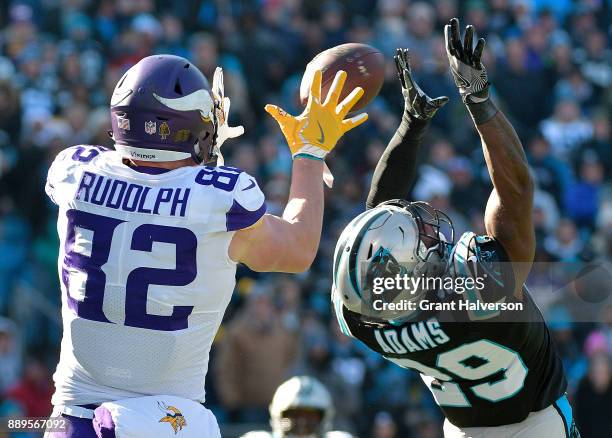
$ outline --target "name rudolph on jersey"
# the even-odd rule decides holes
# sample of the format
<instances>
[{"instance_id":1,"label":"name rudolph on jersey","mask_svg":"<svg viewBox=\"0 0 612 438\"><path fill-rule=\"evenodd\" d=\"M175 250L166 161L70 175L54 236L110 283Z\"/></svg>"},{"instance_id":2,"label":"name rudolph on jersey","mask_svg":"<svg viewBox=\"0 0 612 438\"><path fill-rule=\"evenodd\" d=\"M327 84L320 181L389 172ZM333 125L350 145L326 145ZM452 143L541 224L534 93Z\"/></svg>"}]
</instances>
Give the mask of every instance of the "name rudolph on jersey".
<instances>
[{"instance_id":1,"label":"name rudolph on jersey","mask_svg":"<svg viewBox=\"0 0 612 438\"><path fill-rule=\"evenodd\" d=\"M432 318L426 321L421 321L395 328L374 329L374 333L375 339L385 353L400 354L431 349L448 342L450 338L442 329L439 322L436 318Z\"/></svg>"},{"instance_id":2,"label":"name rudolph on jersey","mask_svg":"<svg viewBox=\"0 0 612 438\"><path fill-rule=\"evenodd\" d=\"M191 188L169 187L149 187L134 183L129 183L120 179L115 179L88 171L84 171L75 196L76 200L123 211L168 216L185 216Z\"/></svg>"}]
</instances>

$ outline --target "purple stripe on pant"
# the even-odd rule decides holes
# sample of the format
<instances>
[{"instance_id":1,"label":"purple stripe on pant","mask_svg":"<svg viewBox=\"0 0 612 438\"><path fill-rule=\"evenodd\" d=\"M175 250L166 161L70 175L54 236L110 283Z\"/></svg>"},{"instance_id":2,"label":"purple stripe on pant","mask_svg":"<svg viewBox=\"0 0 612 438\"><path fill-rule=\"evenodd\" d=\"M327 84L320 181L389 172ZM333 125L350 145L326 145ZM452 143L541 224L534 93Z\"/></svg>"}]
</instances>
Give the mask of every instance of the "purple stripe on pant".
<instances>
[{"instance_id":1,"label":"purple stripe on pant","mask_svg":"<svg viewBox=\"0 0 612 438\"><path fill-rule=\"evenodd\" d=\"M115 431L115 425L110 412L105 407L99 407L94 410L94 419L82 418L61 414L62 418L66 419L66 431L60 432L52 432L45 434L45 438L116 438Z\"/></svg>"},{"instance_id":2,"label":"purple stripe on pant","mask_svg":"<svg viewBox=\"0 0 612 438\"><path fill-rule=\"evenodd\" d=\"M98 438L116 438L115 431L115 425L111 413L107 408L101 406L96 408L94 412L93 427L97 434Z\"/></svg>"},{"instance_id":3,"label":"purple stripe on pant","mask_svg":"<svg viewBox=\"0 0 612 438\"><path fill-rule=\"evenodd\" d=\"M66 420L66 430L61 432L49 432L45 434L45 438L97 438L91 419L74 417L63 414L60 416Z\"/></svg>"}]
</instances>

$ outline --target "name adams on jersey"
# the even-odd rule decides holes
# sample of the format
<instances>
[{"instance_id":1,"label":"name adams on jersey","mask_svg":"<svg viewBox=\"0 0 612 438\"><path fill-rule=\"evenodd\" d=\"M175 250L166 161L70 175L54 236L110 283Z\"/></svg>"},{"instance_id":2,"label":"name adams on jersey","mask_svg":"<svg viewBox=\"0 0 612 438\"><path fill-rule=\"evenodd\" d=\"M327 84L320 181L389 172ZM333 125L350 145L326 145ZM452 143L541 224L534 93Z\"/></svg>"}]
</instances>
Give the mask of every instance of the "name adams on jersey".
<instances>
[{"instance_id":1,"label":"name adams on jersey","mask_svg":"<svg viewBox=\"0 0 612 438\"><path fill-rule=\"evenodd\" d=\"M416 317L402 324L394 325L382 320L371 319L350 311L345 307L336 293L332 297L337 318L343 332L355 338L397 365L418 371L449 421L459 427L491 427L520 422L532 412L546 408L564 394L567 385L560 360L554 348L551 336L539 310L526 289L521 303L512 294L513 276L507 256L499 243L488 237L465 233L453 249L450 276L471 275L471 263L488 273L482 294L474 290L467 294L468 300L489 303L521 304L516 311L484 310L466 306L448 306L443 310L421 311ZM439 301L444 303L465 301L466 295L451 294Z\"/></svg>"}]
</instances>

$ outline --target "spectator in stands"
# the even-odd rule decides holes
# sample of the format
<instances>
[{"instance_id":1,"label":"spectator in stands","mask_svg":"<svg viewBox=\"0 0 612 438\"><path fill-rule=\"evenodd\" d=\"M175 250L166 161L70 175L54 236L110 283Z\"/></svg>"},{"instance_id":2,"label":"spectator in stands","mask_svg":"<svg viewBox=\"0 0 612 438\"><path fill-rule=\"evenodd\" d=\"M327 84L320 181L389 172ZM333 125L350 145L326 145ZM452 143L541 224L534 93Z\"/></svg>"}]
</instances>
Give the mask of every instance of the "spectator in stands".
<instances>
[{"instance_id":1,"label":"spectator in stands","mask_svg":"<svg viewBox=\"0 0 612 438\"><path fill-rule=\"evenodd\" d=\"M563 198L566 188L572 182L572 173L570 168L566 162L552 154L550 145L546 139L540 135L535 135L529 142L527 148L527 152L529 163L534 174L539 189L543 190L553 196L558 206L562 205Z\"/></svg>"},{"instance_id":2,"label":"spectator in stands","mask_svg":"<svg viewBox=\"0 0 612 438\"><path fill-rule=\"evenodd\" d=\"M610 357L606 351L598 351L593 353L589 360L589 370L587 375L580 381L575 398L575 414L576 422L582 436L592 438L608 438L612 432L612 417L610 414L610 406L612 406L612 368L610 362Z\"/></svg>"},{"instance_id":3,"label":"spectator in stands","mask_svg":"<svg viewBox=\"0 0 612 438\"><path fill-rule=\"evenodd\" d=\"M28 254L29 246L30 229L29 224L15 210L11 201L7 199L2 199L0 194L0 313L5 315L14 298L11 293L23 278L25 276L29 266L26 262Z\"/></svg>"},{"instance_id":4,"label":"spectator in stands","mask_svg":"<svg viewBox=\"0 0 612 438\"><path fill-rule=\"evenodd\" d=\"M15 323L7 318L0 317L0 395L5 394L7 390L17 382L21 372L21 347L16 332L17 329Z\"/></svg>"},{"instance_id":5,"label":"spectator in stands","mask_svg":"<svg viewBox=\"0 0 612 438\"><path fill-rule=\"evenodd\" d=\"M549 236L544 242L544 247L548 253L560 261L565 261L567 262L576 261L584 246L584 244L579 236L574 222L567 218L562 218L554 235L555 236Z\"/></svg>"},{"instance_id":6,"label":"spectator in stands","mask_svg":"<svg viewBox=\"0 0 612 438\"><path fill-rule=\"evenodd\" d=\"M484 188L474 179L473 172L470 161L464 157L455 157L448 164L447 170L452 182L452 190L450 196L450 201L452 205L456 207L459 212L468 218L475 210L477 212L483 209L486 204L489 192L485 192Z\"/></svg>"},{"instance_id":7,"label":"spectator in stands","mask_svg":"<svg viewBox=\"0 0 612 438\"><path fill-rule=\"evenodd\" d=\"M593 88L590 83L586 81L578 69L574 67L564 78L559 80L555 86L554 92L554 96L557 101L566 100L572 100L576 102L581 106L585 104L593 98Z\"/></svg>"},{"instance_id":8,"label":"spectator in stands","mask_svg":"<svg viewBox=\"0 0 612 438\"><path fill-rule=\"evenodd\" d=\"M604 91L609 88L612 83L612 55L609 49L609 42L607 45L605 34L596 28L592 28L587 34L585 45L585 51L580 50L579 55L584 59L579 59L581 61L581 70L583 74L591 83L597 87L597 91Z\"/></svg>"},{"instance_id":9,"label":"spectator in stands","mask_svg":"<svg viewBox=\"0 0 612 438\"><path fill-rule=\"evenodd\" d=\"M573 391L579 381L585 373L587 366L586 360L582 354L579 342L573 330L577 325L574 318L563 303L558 303L553 305L553 310L547 314L547 324L550 330L554 340L562 357L570 391Z\"/></svg>"},{"instance_id":10,"label":"spectator in stands","mask_svg":"<svg viewBox=\"0 0 612 438\"><path fill-rule=\"evenodd\" d=\"M296 332L284 327L273 304L269 291L260 286L249 295L245 308L228 325L226 332L220 342L215 370L217 385L221 399L235 420L250 422L264 421L268 418L267 407L276 389L287 377L288 371L296 359L297 349Z\"/></svg>"},{"instance_id":11,"label":"spectator in stands","mask_svg":"<svg viewBox=\"0 0 612 438\"><path fill-rule=\"evenodd\" d=\"M516 124L519 134L527 135L537 126L537 122L545 116L548 110L548 94L546 84L546 78L542 70L529 70L525 43L519 36L507 40L505 47L506 52L504 58L506 63L502 65L496 75L498 79L494 81L496 88L503 102L507 107L509 112L518 123ZM524 95L529 95L529 105L525 104ZM515 91L521 86L521 94Z\"/></svg>"},{"instance_id":12,"label":"spectator in stands","mask_svg":"<svg viewBox=\"0 0 612 438\"><path fill-rule=\"evenodd\" d=\"M374 419L374 424L370 435L374 438L397 438L397 426L395 421L389 413L383 411L378 413L377 413Z\"/></svg>"},{"instance_id":13,"label":"spectator in stands","mask_svg":"<svg viewBox=\"0 0 612 438\"><path fill-rule=\"evenodd\" d=\"M54 391L53 382L47 365L41 360L37 358L31 357L26 360L23 377L11 388L7 391L7 396L11 399L16 401L24 408L26 416L35 417L45 417L50 415L52 410L51 397Z\"/></svg>"},{"instance_id":14,"label":"spectator in stands","mask_svg":"<svg viewBox=\"0 0 612 438\"><path fill-rule=\"evenodd\" d=\"M533 211L537 250L542 250L541 249L547 236L555 232L559 223L559 210L553 196L548 192L540 189L536 186L534 193L534 209Z\"/></svg>"},{"instance_id":15,"label":"spectator in stands","mask_svg":"<svg viewBox=\"0 0 612 438\"><path fill-rule=\"evenodd\" d=\"M612 179L612 161L611 134L609 113L599 110L594 115L592 120L593 130L593 136L591 140L583 145L574 158L574 161L587 151L591 151L596 154L604 169L606 181Z\"/></svg>"},{"instance_id":16,"label":"spectator in stands","mask_svg":"<svg viewBox=\"0 0 612 438\"><path fill-rule=\"evenodd\" d=\"M582 116L579 106L573 100L562 100L556 104L553 115L549 118L542 121L540 128L544 136L551 145L553 154L561 158L567 159L572 152L583 143L591 139L593 131L591 123Z\"/></svg>"},{"instance_id":17,"label":"spectator in stands","mask_svg":"<svg viewBox=\"0 0 612 438\"><path fill-rule=\"evenodd\" d=\"M579 228L586 227L593 230L599 206L600 200L600 193L604 176L604 170L597 156L593 152L584 154L579 173L579 179L568 186L565 196L564 203L565 210Z\"/></svg>"}]
</instances>

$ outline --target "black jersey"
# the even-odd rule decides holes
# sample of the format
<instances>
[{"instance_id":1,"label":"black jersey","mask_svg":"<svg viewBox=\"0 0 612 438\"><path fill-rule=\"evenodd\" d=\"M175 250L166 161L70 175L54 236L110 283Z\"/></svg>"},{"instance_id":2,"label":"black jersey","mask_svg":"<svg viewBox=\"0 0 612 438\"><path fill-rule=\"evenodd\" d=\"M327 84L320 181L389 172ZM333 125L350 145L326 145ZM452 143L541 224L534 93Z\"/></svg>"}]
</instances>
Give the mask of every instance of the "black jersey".
<instances>
[{"instance_id":1,"label":"black jersey","mask_svg":"<svg viewBox=\"0 0 612 438\"><path fill-rule=\"evenodd\" d=\"M338 321L343 332L360 340L370 348L396 364L419 372L449 421L459 427L489 427L521 422L532 412L546 408L564 394L567 384L562 364L541 313L526 289L520 301L514 297L513 273L504 250L497 241L489 237L465 233L453 249L451 274L453 278L473 276L478 269L485 286L479 290L475 288L462 294L452 293L440 298L432 299L412 320L399 324L391 324L385 321L368 319L343 307L338 295L334 292L334 305ZM483 306L476 303L499 303L505 305Z\"/></svg>"}]
</instances>

